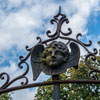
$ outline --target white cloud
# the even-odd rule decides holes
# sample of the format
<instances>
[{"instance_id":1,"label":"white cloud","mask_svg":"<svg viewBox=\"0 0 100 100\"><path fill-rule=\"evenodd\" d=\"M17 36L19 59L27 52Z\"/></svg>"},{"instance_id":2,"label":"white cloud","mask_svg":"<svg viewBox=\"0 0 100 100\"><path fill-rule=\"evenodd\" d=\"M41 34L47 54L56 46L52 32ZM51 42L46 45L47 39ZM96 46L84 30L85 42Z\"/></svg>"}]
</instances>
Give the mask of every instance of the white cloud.
<instances>
[{"instance_id":1,"label":"white cloud","mask_svg":"<svg viewBox=\"0 0 100 100\"><path fill-rule=\"evenodd\" d=\"M15 72L17 68L15 63L14 62L10 62L10 66L11 64L10 68L9 66L4 67L6 68L1 69L3 73L4 72L7 72L8 74L12 73L16 73ZM10 71L11 72L8 71L9 69Z\"/></svg>"},{"instance_id":2,"label":"white cloud","mask_svg":"<svg viewBox=\"0 0 100 100\"><path fill-rule=\"evenodd\" d=\"M34 95L35 97L36 91L38 89L32 90L26 89L24 90L20 90L15 92L11 95L14 100L34 100Z\"/></svg>"},{"instance_id":3,"label":"white cloud","mask_svg":"<svg viewBox=\"0 0 100 100\"><path fill-rule=\"evenodd\" d=\"M96 13L96 10L94 9L97 9L99 5L100 1L100 0L94 1L96 0L90 0L92 1L86 0L77 0L77 3L76 0L69 0L71 1L68 0L64 5L64 9L68 9L64 11L69 14L67 15L71 15L69 17L70 22L69 25L72 29L73 30L73 34L74 36L78 33L87 34L88 30L86 27L86 26L88 22L88 18L89 20L90 15ZM66 6L67 4L67 8Z\"/></svg>"},{"instance_id":4,"label":"white cloud","mask_svg":"<svg viewBox=\"0 0 100 100\"><path fill-rule=\"evenodd\" d=\"M51 17L52 18L57 11L59 6L59 3L57 4L51 1L48 2L44 0L39 3L34 1L33 0L33 2L31 0L30 1L18 0L9 0L10 5L11 4L13 3L19 6L22 2L30 4L29 2L32 2L32 3L34 2L34 5L30 8L26 6L21 8L21 9L16 12L11 12L7 17L6 15L6 20L5 18L0 26L0 37L1 35L0 42L0 46L1 46L0 50L8 49L12 47L13 45L17 45L21 50L26 44L30 44L29 45L34 43L36 39L35 37L39 34L40 34L39 32L43 30L43 31L47 31L46 28L47 30L49 26L48 25L49 21L45 23L44 19L45 20ZM95 0L90 0L92 1L87 0L83 1L85 0L80 1L78 0L69 0L71 1L67 1L61 4L62 6L62 12L65 12L69 17L70 22L67 26L71 27L73 31L73 35L75 36L78 32L82 32L80 33L85 34L89 31L88 30L86 27L86 25L88 21L89 15L90 17L91 11L93 14L94 9L98 8L98 5L99 1L97 0L95 3ZM64 27L65 31L66 31L66 28L65 28ZM68 10L69 12L69 13L67 12ZM72 13L72 17L71 15ZM2 16L4 16L3 14ZM7 46L6 44L7 42ZM65 26L66 27L66 24Z\"/></svg>"},{"instance_id":5,"label":"white cloud","mask_svg":"<svg viewBox=\"0 0 100 100\"><path fill-rule=\"evenodd\" d=\"M8 9L10 9L12 7L16 7L21 6L21 5L24 0L8 0Z\"/></svg>"}]
</instances>

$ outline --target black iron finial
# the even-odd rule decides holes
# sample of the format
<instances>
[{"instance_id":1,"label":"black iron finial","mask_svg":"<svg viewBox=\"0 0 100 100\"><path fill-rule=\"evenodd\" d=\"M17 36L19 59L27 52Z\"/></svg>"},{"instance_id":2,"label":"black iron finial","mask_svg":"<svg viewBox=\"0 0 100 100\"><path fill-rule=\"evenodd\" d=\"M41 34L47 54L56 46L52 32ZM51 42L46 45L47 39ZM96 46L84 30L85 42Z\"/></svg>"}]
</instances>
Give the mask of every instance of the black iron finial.
<instances>
[{"instance_id":1,"label":"black iron finial","mask_svg":"<svg viewBox=\"0 0 100 100\"><path fill-rule=\"evenodd\" d=\"M59 6L59 14L61 14L61 6Z\"/></svg>"}]
</instances>

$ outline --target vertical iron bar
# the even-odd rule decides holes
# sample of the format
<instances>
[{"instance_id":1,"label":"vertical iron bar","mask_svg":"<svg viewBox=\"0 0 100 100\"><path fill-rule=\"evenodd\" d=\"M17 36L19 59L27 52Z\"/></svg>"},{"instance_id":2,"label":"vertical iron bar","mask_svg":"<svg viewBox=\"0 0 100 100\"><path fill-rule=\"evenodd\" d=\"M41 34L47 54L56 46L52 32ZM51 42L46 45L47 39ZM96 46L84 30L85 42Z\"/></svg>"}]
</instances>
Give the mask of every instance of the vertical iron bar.
<instances>
[{"instance_id":1,"label":"vertical iron bar","mask_svg":"<svg viewBox=\"0 0 100 100\"><path fill-rule=\"evenodd\" d=\"M54 84L53 87L53 100L60 100L60 84ZM59 75L53 75L52 78L52 80L59 80Z\"/></svg>"}]
</instances>

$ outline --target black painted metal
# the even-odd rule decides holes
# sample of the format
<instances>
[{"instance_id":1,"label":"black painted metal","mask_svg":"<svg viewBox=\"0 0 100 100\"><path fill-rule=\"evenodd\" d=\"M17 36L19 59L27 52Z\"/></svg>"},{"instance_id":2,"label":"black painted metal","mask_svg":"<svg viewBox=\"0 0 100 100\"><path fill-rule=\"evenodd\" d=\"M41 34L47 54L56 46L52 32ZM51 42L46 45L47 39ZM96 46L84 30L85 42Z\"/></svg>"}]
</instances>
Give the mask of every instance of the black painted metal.
<instances>
[{"instance_id":1,"label":"black painted metal","mask_svg":"<svg viewBox=\"0 0 100 100\"><path fill-rule=\"evenodd\" d=\"M1 94L14 91L24 89L37 87L42 86L52 85L57 84L69 84L69 83L73 84L77 83L78 84L100 84L100 80L56 80L54 81L46 82L42 82L36 83L28 84L21 86L21 85L14 87L4 89L0 89L0 94Z\"/></svg>"},{"instance_id":2,"label":"black painted metal","mask_svg":"<svg viewBox=\"0 0 100 100\"><path fill-rule=\"evenodd\" d=\"M60 100L60 84L57 83L53 85L53 100ZM55 80L59 80L59 75L53 75L52 78L53 82Z\"/></svg>"},{"instance_id":3,"label":"black painted metal","mask_svg":"<svg viewBox=\"0 0 100 100\"><path fill-rule=\"evenodd\" d=\"M96 72L100 73L100 70L98 69L92 68L90 63L88 63L88 59L90 59L94 61L96 61L96 55L98 52L96 48L94 48L92 52L86 47L88 47L92 45L92 43L90 40L88 44L86 44L80 41L79 39L80 35L82 38L82 34L80 33L79 32L76 36L76 38L73 38L69 37L72 33L72 29L70 28L68 28L68 32L65 33L61 31L63 23L66 22L67 25L69 22L68 18L65 17L67 16L61 13L61 8L60 6L58 14L56 16L52 17L54 18L50 21L52 25L53 24L56 23L57 24L57 28L55 32L53 34L49 29L46 33L46 34L48 37L48 39L43 41L42 40L40 37L37 37L37 40L39 40L38 44L45 45L47 46L48 44L49 43L55 40L59 39L66 40L66 45L70 45L71 42L76 43L76 44L81 46L86 50L87 54L85 58L85 64L89 67L90 71L89 70L89 75L91 78L91 74L92 76L92 79L90 80L67 80L61 81L63 80L58 80L54 79L53 81L49 82L35 83L29 84L29 80L26 75L29 71L29 63L28 65L27 60L32 54L32 52L35 46L34 46L31 48L30 49L27 45L26 48L27 52L28 50L28 55L27 53L26 57L21 56L19 57L20 61L18 65L19 68L21 69L26 68L25 72L11 80L9 75L8 74L4 72L0 73L0 80L1 78L0 82L3 81L5 82L0 87L0 94L13 91L22 89L34 87L41 86L50 85L54 85L54 89L55 87L59 93L59 85L62 84L74 83L91 84L100 84L100 80L95 80L94 79L95 76L92 75L93 74L91 73ZM21 80L19 79L23 79L25 80L21 82L21 85L16 86L12 87L8 87L10 86L16 82L17 80ZM38 76L38 73L34 79L35 81ZM58 92L58 96L59 98L59 94ZM58 98L57 100L59 100ZM96 79L98 78L95 78Z\"/></svg>"}]
</instances>

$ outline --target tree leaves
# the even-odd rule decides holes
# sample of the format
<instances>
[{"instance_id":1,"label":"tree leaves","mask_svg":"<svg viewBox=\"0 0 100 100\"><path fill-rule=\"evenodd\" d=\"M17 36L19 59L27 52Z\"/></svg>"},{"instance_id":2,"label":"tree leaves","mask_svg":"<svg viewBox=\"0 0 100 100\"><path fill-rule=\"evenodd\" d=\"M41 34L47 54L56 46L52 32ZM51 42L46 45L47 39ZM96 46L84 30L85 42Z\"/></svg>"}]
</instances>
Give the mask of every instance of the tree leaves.
<instances>
[{"instance_id":1,"label":"tree leaves","mask_svg":"<svg viewBox=\"0 0 100 100\"><path fill-rule=\"evenodd\" d=\"M0 96L0 100L12 100L11 95L12 94L5 93L1 95Z\"/></svg>"}]
</instances>

